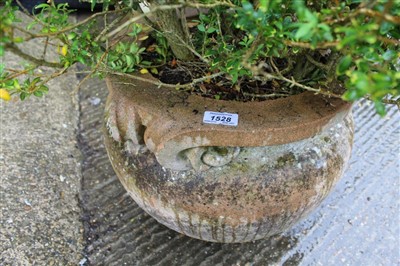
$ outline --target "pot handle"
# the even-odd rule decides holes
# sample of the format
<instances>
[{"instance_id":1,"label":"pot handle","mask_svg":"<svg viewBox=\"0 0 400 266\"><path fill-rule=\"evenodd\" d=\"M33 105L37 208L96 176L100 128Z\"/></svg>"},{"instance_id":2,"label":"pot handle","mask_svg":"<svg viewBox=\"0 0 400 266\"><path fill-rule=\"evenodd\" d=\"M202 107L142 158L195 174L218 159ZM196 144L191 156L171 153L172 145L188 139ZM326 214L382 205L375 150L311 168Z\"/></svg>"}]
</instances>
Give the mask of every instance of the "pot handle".
<instances>
[{"instance_id":1,"label":"pot handle","mask_svg":"<svg viewBox=\"0 0 400 266\"><path fill-rule=\"evenodd\" d=\"M105 111L105 125L109 135L117 142L122 143L126 152L134 156L146 152L150 149L155 155L159 163L166 168L179 171L184 170L206 171L212 167L217 167L225 165L229 163L240 153L240 147L228 147L210 146L205 143L204 146L185 145L185 143L176 143L173 138L163 144L164 148L160 150L155 147L150 138L145 142L145 135L148 124L154 124L155 117L147 115L147 113L135 108L128 98L124 97L120 97L110 94L107 99Z\"/></svg>"}]
</instances>

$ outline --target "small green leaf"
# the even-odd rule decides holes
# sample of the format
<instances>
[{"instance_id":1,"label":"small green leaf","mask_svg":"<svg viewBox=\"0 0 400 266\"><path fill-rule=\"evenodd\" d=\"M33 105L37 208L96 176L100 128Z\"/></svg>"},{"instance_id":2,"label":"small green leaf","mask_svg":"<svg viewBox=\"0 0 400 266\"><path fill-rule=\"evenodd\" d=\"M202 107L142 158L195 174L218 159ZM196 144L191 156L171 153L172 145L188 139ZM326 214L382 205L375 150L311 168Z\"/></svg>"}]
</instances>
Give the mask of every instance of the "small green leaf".
<instances>
[{"instance_id":1,"label":"small green leaf","mask_svg":"<svg viewBox=\"0 0 400 266\"><path fill-rule=\"evenodd\" d=\"M211 27L207 29L207 33L212 33L216 31L216 28Z\"/></svg>"},{"instance_id":2,"label":"small green leaf","mask_svg":"<svg viewBox=\"0 0 400 266\"><path fill-rule=\"evenodd\" d=\"M96 5L97 1L98 0L91 0L91 11L93 12L94 9Z\"/></svg>"},{"instance_id":3,"label":"small green leaf","mask_svg":"<svg viewBox=\"0 0 400 266\"><path fill-rule=\"evenodd\" d=\"M268 3L270 1L264 0L260 0L259 3L259 8L262 12L266 12L267 11Z\"/></svg>"},{"instance_id":4,"label":"small green leaf","mask_svg":"<svg viewBox=\"0 0 400 266\"><path fill-rule=\"evenodd\" d=\"M140 57L137 53L135 56L134 54L134 60L135 64L138 64L140 61Z\"/></svg>"},{"instance_id":5,"label":"small green leaf","mask_svg":"<svg viewBox=\"0 0 400 266\"><path fill-rule=\"evenodd\" d=\"M20 95L20 100L22 101L26 99L28 95L26 92L21 92Z\"/></svg>"},{"instance_id":6,"label":"small green leaf","mask_svg":"<svg viewBox=\"0 0 400 266\"><path fill-rule=\"evenodd\" d=\"M21 43L25 40L21 37L16 37L16 39L15 37L13 41L16 43Z\"/></svg>"},{"instance_id":7,"label":"small green leaf","mask_svg":"<svg viewBox=\"0 0 400 266\"><path fill-rule=\"evenodd\" d=\"M385 61L389 61L393 59L396 55L396 52L392 50L387 50L382 56L382 57Z\"/></svg>"},{"instance_id":8,"label":"small green leaf","mask_svg":"<svg viewBox=\"0 0 400 266\"><path fill-rule=\"evenodd\" d=\"M354 101L358 99L358 93L354 90L347 90L342 97L344 99L342 100L349 101Z\"/></svg>"},{"instance_id":9,"label":"small green leaf","mask_svg":"<svg viewBox=\"0 0 400 266\"><path fill-rule=\"evenodd\" d=\"M81 56L78 55L76 59L76 61L81 63L84 64L85 64L85 59Z\"/></svg>"},{"instance_id":10,"label":"small green leaf","mask_svg":"<svg viewBox=\"0 0 400 266\"><path fill-rule=\"evenodd\" d=\"M34 94L34 96L38 97L42 97L43 96L43 92L41 91L36 91L32 94Z\"/></svg>"},{"instance_id":11,"label":"small green leaf","mask_svg":"<svg viewBox=\"0 0 400 266\"><path fill-rule=\"evenodd\" d=\"M204 24L199 24L197 27L200 32L205 32L206 30Z\"/></svg>"},{"instance_id":12,"label":"small green leaf","mask_svg":"<svg viewBox=\"0 0 400 266\"><path fill-rule=\"evenodd\" d=\"M281 21L276 21L275 24L276 28L280 30L281 32L283 29L283 25Z\"/></svg>"},{"instance_id":13,"label":"small green leaf","mask_svg":"<svg viewBox=\"0 0 400 266\"><path fill-rule=\"evenodd\" d=\"M380 101L374 101L374 103L375 109L380 116L385 116L386 114L386 109L384 104Z\"/></svg>"},{"instance_id":14,"label":"small green leaf","mask_svg":"<svg viewBox=\"0 0 400 266\"><path fill-rule=\"evenodd\" d=\"M42 93L46 93L50 90L49 89L47 86L43 85L41 85L39 89L40 89L40 91L44 92Z\"/></svg>"},{"instance_id":15,"label":"small green leaf","mask_svg":"<svg viewBox=\"0 0 400 266\"><path fill-rule=\"evenodd\" d=\"M374 35L366 35L364 38L365 41L370 44L374 44L377 40L377 37Z\"/></svg>"},{"instance_id":16,"label":"small green leaf","mask_svg":"<svg viewBox=\"0 0 400 266\"><path fill-rule=\"evenodd\" d=\"M232 83L236 83L238 79L239 75L238 76L238 72L233 72L235 73L231 73L232 79Z\"/></svg>"},{"instance_id":17,"label":"small green leaf","mask_svg":"<svg viewBox=\"0 0 400 266\"><path fill-rule=\"evenodd\" d=\"M347 70L348 70L352 63L352 57L349 55L345 55L340 61L337 67L337 74L340 75L344 74L346 71Z\"/></svg>"},{"instance_id":18,"label":"small green leaf","mask_svg":"<svg viewBox=\"0 0 400 266\"><path fill-rule=\"evenodd\" d=\"M151 66L152 64L152 62L144 60L140 62L142 65L147 66Z\"/></svg>"},{"instance_id":19,"label":"small green leaf","mask_svg":"<svg viewBox=\"0 0 400 266\"><path fill-rule=\"evenodd\" d=\"M70 40L75 39L75 38L77 34L74 32L72 32L67 35L67 39Z\"/></svg>"},{"instance_id":20,"label":"small green leaf","mask_svg":"<svg viewBox=\"0 0 400 266\"><path fill-rule=\"evenodd\" d=\"M50 5L45 3L37 5L33 8L36 9L46 8L50 7Z\"/></svg>"},{"instance_id":21,"label":"small green leaf","mask_svg":"<svg viewBox=\"0 0 400 266\"><path fill-rule=\"evenodd\" d=\"M314 25L310 23L305 23L307 24L302 24L300 28L297 31L295 35L295 39L300 39L304 37L305 37L310 34L314 27Z\"/></svg>"},{"instance_id":22,"label":"small green leaf","mask_svg":"<svg viewBox=\"0 0 400 266\"><path fill-rule=\"evenodd\" d=\"M139 48L136 43L132 43L130 47L130 53L134 53L133 54L137 53Z\"/></svg>"},{"instance_id":23,"label":"small green leaf","mask_svg":"<svg viewBox=\"0 0 400 266\"><path fill-rule=\"evenodd\" d=\"M132 65L133 61L133 57L130 55L125 55L127 65L130 66Z\"/></svg>"},{"instance_id":24,"label":"small green leaf","mask_svg":"<svg viewBox=\"0 0 400 266\"><path fill-rule=\"evenodd\" d=\"M318 23L318 19L316 15L308 9L305 9L304 15L305 15L306 20L310 22L310 24L313 24L314 25Z\"/></svg>"},{"instance_id":25,"label":"small green leaf","mask_svg":"<svg viewBox=\"0 0 400 266\"><path fill-rule=\"evenodd\" d=\"M381 24L381 25L379 30L380 34L385 35L390 31L396 27L392 24L388 22L383 21Z\"/></svg>"}]
</instances>

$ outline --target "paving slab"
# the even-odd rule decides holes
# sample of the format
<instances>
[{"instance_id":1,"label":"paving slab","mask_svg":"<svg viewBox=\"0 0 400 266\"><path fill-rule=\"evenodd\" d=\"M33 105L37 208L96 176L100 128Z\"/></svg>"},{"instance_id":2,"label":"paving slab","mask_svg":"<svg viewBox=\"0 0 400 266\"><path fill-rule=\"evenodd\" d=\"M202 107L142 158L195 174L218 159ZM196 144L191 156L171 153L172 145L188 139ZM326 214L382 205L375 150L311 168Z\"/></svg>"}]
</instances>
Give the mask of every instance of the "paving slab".
<instances>
[{"instance_id":1,"label":"paving slab","mask_svg":"<svg viewBox=\"0 0 400 266\"><path fill-rule=\"evenodd\" d=\"M84 258L83 253L83 225L81 219L81 209L79 205L79 195L81 187L81 153L77 143L76 135L78 130L79 111L76 99L75 104L70 95L71 90L79 83L75 73L70 73L49 82L51 93L42 98L32 98L25 101L12 101L8 102L0 101L0 265L75 265ZM7 53L2 63L7 63L7 67L20 68L25 60L13 54ZM39 55L43 45L39 42L32 42L23 46L24 52L33 55ZM50 53L49 57L54 59L55 55Z\"/></svg>"}]
</instances>

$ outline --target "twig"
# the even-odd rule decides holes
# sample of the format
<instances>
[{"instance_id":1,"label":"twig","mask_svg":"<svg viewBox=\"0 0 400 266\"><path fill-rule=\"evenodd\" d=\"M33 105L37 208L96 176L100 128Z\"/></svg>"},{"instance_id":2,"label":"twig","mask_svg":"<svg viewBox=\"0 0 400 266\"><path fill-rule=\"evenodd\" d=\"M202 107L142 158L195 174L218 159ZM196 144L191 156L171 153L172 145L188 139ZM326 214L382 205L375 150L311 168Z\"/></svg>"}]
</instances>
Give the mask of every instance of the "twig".
<instances>
[{"instance_id":1,"label":"twig","mask_svg":"<svg viewBox=\"0 0 400 266\"><path fill-rule=\"evenodd\" d=\"M87 80L99 69L100 65L108 53L108 51L105 51L100 58L95 67L91 70L89 74L87 75L82 79L71 93L71 95L73 95L77 94L79 90L83 83Z\"/></svg>"},{"instance_id":2,"label":"twig","mask_svg":"<svg viewBox=\"0 0 400 266\"><path fill-rule=\"evenodd\" d=\"M21 51L18 47L13 44L6 44L5 47L17 55L21 57L26 60L30 61L39 66L44 66L56 68L59 68L63 66L61 63L52 62L48 62L48 61L36 58Z\"/></svg>"},{"instance_id":3,"label":"twig","mask_svg":"<svg viewBox=\"0 0 400 266\"><path fill-rule=\"evenodd\" d=\"M184 84L169 84L158 81L152 79L141 77L137 75L132 75L124 73L116 72L109 70L110 71L105 70L110 74L116 75L128 78L134 79L145 82L155 85L159 87L165 87L169 88L182 89L192 87L196 84L202 82L206 80L215 78L223 75L226 73L220 72L207 76L201 77L202 78L193 79L192 82Z\"/></svg>"},{"instance_id":4,"label":"twig","mask_svg":"<svg viewBox=\"0 0 400 266\"><path fill-rule=\"evenodd\" d=\"M301 42L294 42L296 41L285 40L284 43L289 46L296 47L312 49L324 49L336 47L339 43L339 41L330 42L326 42L318 44L315 47L310 44L311 43Z\"/></svg>"},{"instance_id":5,"label":"twig","mask_svg":"<svg viewBox=\"0 0 400 266\"><path fill-rule=\"evenodd\" d=\"M278 75L276 78L279 80L282 80L287 82L293 85L306 90L311 91L318 93L323 93L321 89L316 89L299 83L293 79L289 79L285 77L282 75L272 59L271 57L270 59L270 63L274 70ZM341 97L340 95L339 97Z\"/></svg>"},{"instance_id":6,"label":"twig","mask_svg":"<svg viewBox=\"0 0 400 266\"><path fill-rule=\"evenodd\" d=\"M46 24L35 16L31 15L29 11L30 10L28 10L23 6L19 0L16 0L16 2L23 12L23 13L33 19L37 22L43 26L46 26Z\"/></svg>"},{"instance_id":7,"label":"twig","mask_svg":"<svg viewBox=\"0 0 400 266\"><path fill-rule=\"evenodd\" d=\"M187 0L184 4L180 4L160 5L153 8L148 12L140 14L130 19L108 34L107 33L106 38L110 38L131 24L138 21L143 18L146 18L153 13L154 13L158 11L162 11L174 9L178 9L186 7L190 7L199 9L200 8L213 8L219 6L236 7L236 5L235 5L229 1L217 1L214 3L205 4L197 3L192 3L188 1Z\"/></svg>"},{"instance_id":8,"label":"twig","mask_svg":"<svg viewBox=\"0 0 400 266\"><path fill-rule=\"evenodd\" d=\"M258 98L265 98L282 97L286 97L291 95L289 94L272 93L270 94L255 94L251 93L243 92L243 95L246 96Z\"/></svg>"},{"instance_id":9,"label":"twig","mask_svg":"<svg viewBox=\"0 0 400 266\"><path fill-rule=\"evenodd\" d=\"M385 104L397 105L397 106L400 110L400 98L396 99L391 99L383 98L385 99L381 99L381 102ZM365 98L365 99L370 101L374 101L369 95L366 95L362 97Z\"/></svg>"},{"instance_id":10,"label":"twig","mask_svg":"<svg viewBox=\"0 0 400 266\"><path fill-rule=\"evenodd\" d=\"M12 24L12 27L17 30L30 36L33 38L35 38L36 35L33 33L27 30L25 30L25 29L14 24Z\"/></svg>"},{"instance_id":11,"label":"twig","mask_svg":"<svg viewBox=\"0 0 400 266\"><path fill-rule=\"evenodd\" d=\"M213 3L206 4L198 3L192 3L189 1L188 0L185 4L185 6L189 7L198 8L196 9L205 8L212 8L220 6L233 7L231 8L237 7L236 5L229 1L216 1Z\"/></svg>"},{"instance_id":12,"label":"twig","mask_svg":"<svg viewBox=\"0 0 400 266\"><path fill-rule=\"evenodd\" d=\"M182 4L178 4L180 5L157 6L149 11L150 12L140 14L131 18L109 33L104 37L107 38L107 39L112 37L133 23L138 21L143 18L147 17L149 14L162 10L169 10L173 9L182 8L183 6Z\"/></svg>"},{"instance_id":13,"label":"twig","mask_svg":"<svg viewBox=\"0 0 400 266\"><path fill-rule=\"evenodd\" d=\"M97 17L106 14L115 13L125 11L125 9L120 9L122 10L105 11L97 13L96 13L85 19L77 23L59 30L58 31L40 34L31 34L31 37L26 39L27 40L29 40L35 38L39 38L55 36L72 30L78 27L86 24ZM38 19L34 16L33 17L37 19ZM48 25L43 25L46 26Z\"/></svg>"},{"instance_id":14,"label":"twig","mask_svg":"<svg viewBox=\"0 0 400 266\"><path fill-rule=\"evenodd\" d=\"M37 67L33 67L26 69L22 70L10 69L6 69L6 70L14 72L15 73L11 75L2 80L2 82L4 82L10 80L11 80L20 76L28 73L36 68Z\"/></svg>"},{"instance_id":15,"label":"twig","mask_svg":"<svg viewBox=\"0 0 400 266\"><path fill-rule=\"evenodd\" d=\"M391 22L395 24L400 25L400 17L398 16L393 16L389 14L380 12L365 8L362 8L358 11L361 13L369 16L376 17L380 18L386 21Z\"/></svg>"},{"instance_id":16,"label":"twig","mask_svg":"<svg viewBox=\"0 0 400 266\"><path fill-rule=\"evenodd\" d=\"M119 17L110 23L111 24L105 25L104 29L100 32L100 34L95 38L95 42L98 42L108 31L123 19L122 15L121 17ZM106 24L106 20L105 18L105 22Z\"/></svg>"},{"instance_id":17,"label":"twig","mask_svg":"<svg viewBox=\"0 0 400 266\"><path fill-rule=\"evenodd\" d=\"M395 39L391 39L387 37L379 36L378 35L378 39L384 43L387 44L391 44L396 46L400 46L400 40Z\"/></svg>"},{"instance_id":18,"label":"twig","mask_svg":"<svg viewBox=\"0 0 400 266\"><path fill-rule=\"evenodd\" d=\"M217 22L219 30L219 33L222 41L224 45L224 47L227 47L227 45L225 41L224 35L222 31L221 21L220 14L216 12Z\"/></svg>"},{"instance_id":19,"label":"twig","mask_svg":"<svg viewBox=\"0 0 400 266\"><path fill-rule=\"evenodd\" d=\"M45 56L46 56L47 49L49 42L49 37L46 37L45 44L43 51L43 53L41 57L41 60L45 60Z\"/></svg>"},{"instance_id":20,"label":"twig","mask_svg":"<svg viewBox=\"0 0 400 266\"><path fill-rule=\"evenodd\" d=\"M306 54L306 57L308 61L318 67L327 71L331 68L329 66L322 63L318 62L308 54Z\"/></svg>"},{"instance_id":21,"label":"twig","mask_svg":"<svg viewBox=\"0 0 400 266\"><path fill-rule=\"evenodd\" d=\"M314 92L320 94L326 95L332 97L340 98L343 96L335 94L329 91L325 91L321 89L317 89L297 82L297 81L293 79L289 79L283 76L277 67L272 59L270 57L270 63L274 70L276 74L270 73L268 73L255 66L253 66L249 64L244 64L244 66L257 75L261 75L262 76L268 80L274 80L272 79L284 81L294 86L301 88L305 90Z\"/></svg>"},{"instance_id":22,"label":"twig","mask_svg":"<svg viewBox=\"0 0 400 266\"><path fill-rule=\"evenodd\" d=\"M59 71L55 73L54 73L40 83L42 85L46 84L46 83L55 78L62 75L67 71L69 67L65 67Z\"/></svg>"},{"instance_id":23,"label":"twig","mask_svg":"<svg viewBox=\"0 0 400 266\"><path fill-rule=\"evenodd\" d=\"M180 41L183 46L184 46L196 56L202 61L207 64L209 64L209 61L197 52L194 48L189 45L183 40L182 39L180 36L176 35L174 36Z\"/></svg>"}]
</instances>

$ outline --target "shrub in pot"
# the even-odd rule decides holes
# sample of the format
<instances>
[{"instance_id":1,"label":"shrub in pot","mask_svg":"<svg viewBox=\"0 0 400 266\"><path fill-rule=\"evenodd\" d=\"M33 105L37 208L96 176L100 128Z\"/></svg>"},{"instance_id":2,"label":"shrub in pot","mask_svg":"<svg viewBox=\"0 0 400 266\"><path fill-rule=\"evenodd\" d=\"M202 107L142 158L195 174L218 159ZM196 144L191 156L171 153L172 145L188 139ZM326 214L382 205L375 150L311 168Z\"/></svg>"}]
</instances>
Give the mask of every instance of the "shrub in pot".
<instances>
[{"instance_id":1,"label":"shrub in pot","mask_svg":"<svg viewBox=\"0 0 400 266\"><path fill-rule=\"evenodd\" d=\"M54 4L68 4L68 8L78 9L83 10L101 10L102 8L101 6L95 3L92 4L88 2L76 0L53 0ZM19 3L15 2L13 3L16 5L20 7L21 9L25 9L32 14L40 12L40 9L36 8L35 7L41 4L45 4L48 2L45 0L19 0Z\"/></svg>"},{"instance_id":2,"label":"shrub in pot","mask_svg":"<svg viewBox=\"0 0 400 266\"><path fill-rule=\"evenodd\" d=\"M1 12L2 50L9 49L34 62L28 69L16 73L1 69L1 97L6 100L16 94L23 100L31 95L40 96L47 92L46 82L79 62L89 66L90 75L106 76L109 89L104 126L106 147L112 164L123 185L139 205L160 222L179 232L204 240L222 242L244 242L270 236L283 231L303 217L321 202L343 173L351 151L353 127L349 101L354 101L363 97L372 100L380 114L385 114L384 103L399 104L399 44L400 4L394 1L243 1L103 1L104 10L76 23L69 22L68 18L72 11L65 5L51 2L39 5L40 11L33 22L40 30L34 32L19 26L10 0L6 2ZM58 49L61 63L50 62L24 54L18 49L17 42L39 38L56 40L44 47ZM62 69L44 77L40 74L23 82L16 78L29 71L40 65L58 66ZM101 28L93 21L104 17ZM114 7L113 11L107 10L111 3Z\"/></svg>"}]
</instances>

